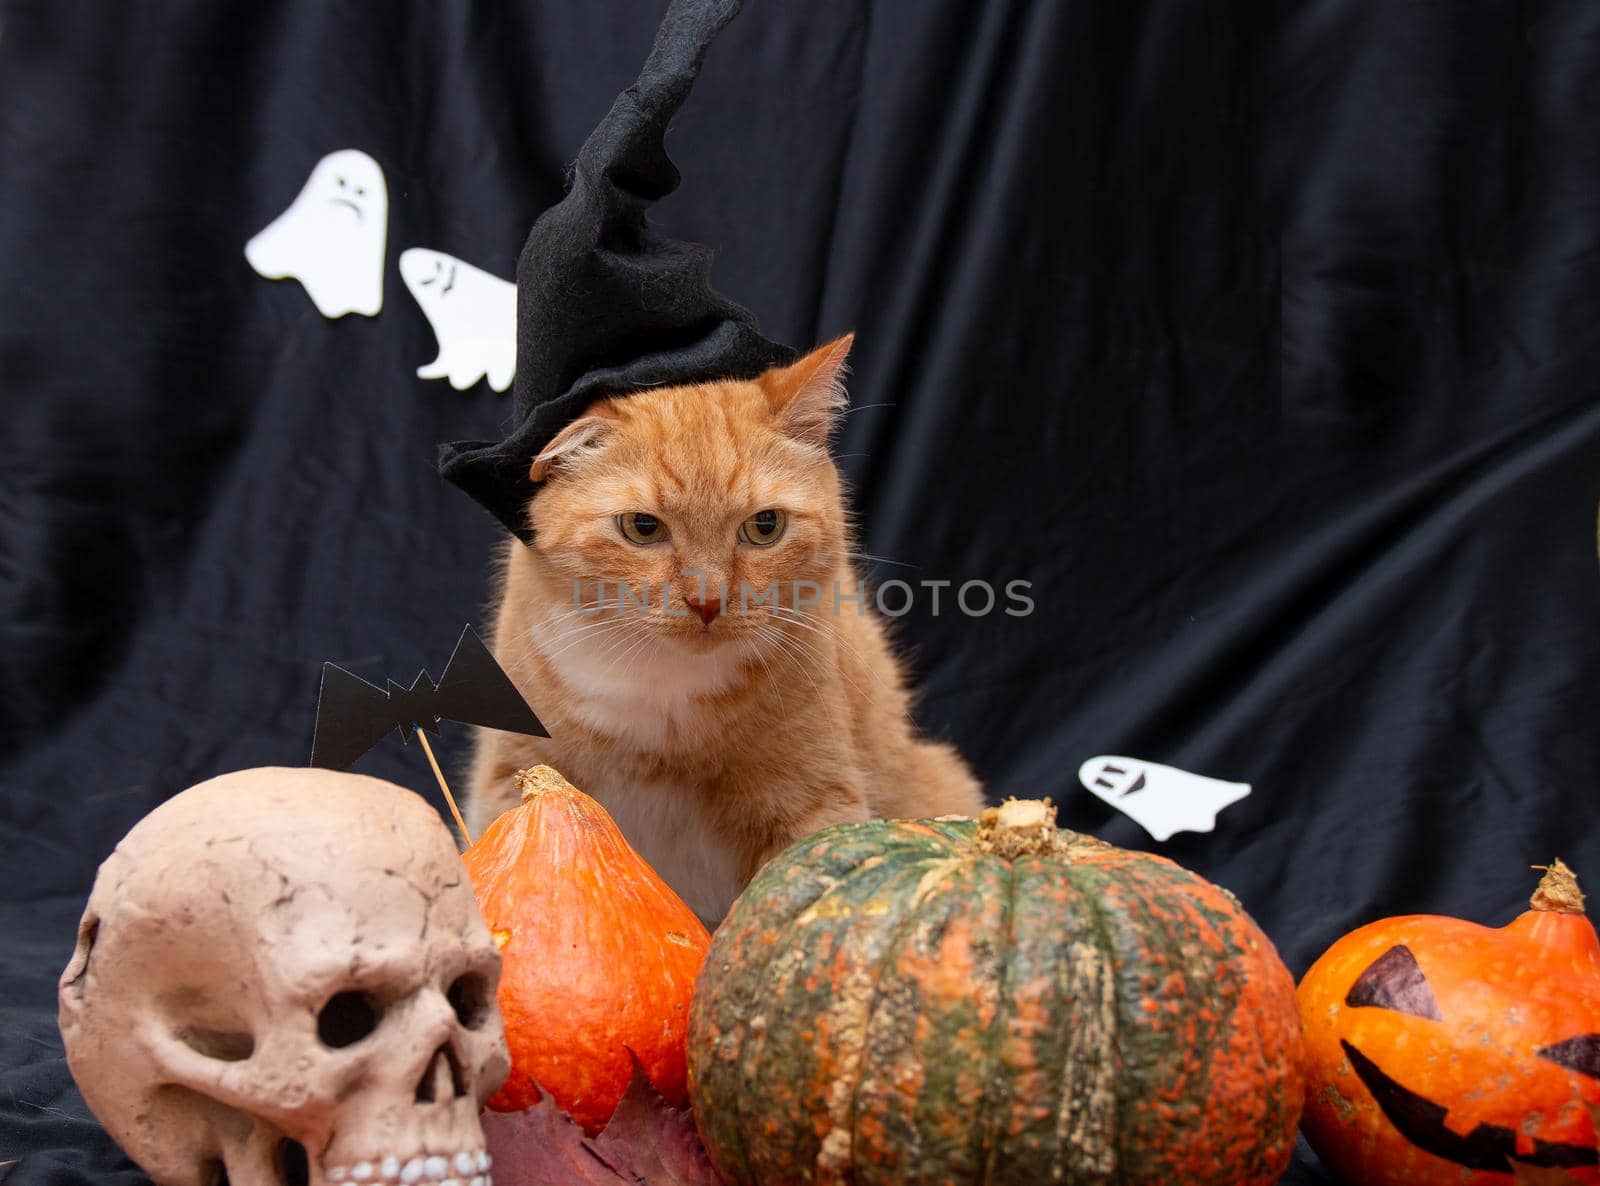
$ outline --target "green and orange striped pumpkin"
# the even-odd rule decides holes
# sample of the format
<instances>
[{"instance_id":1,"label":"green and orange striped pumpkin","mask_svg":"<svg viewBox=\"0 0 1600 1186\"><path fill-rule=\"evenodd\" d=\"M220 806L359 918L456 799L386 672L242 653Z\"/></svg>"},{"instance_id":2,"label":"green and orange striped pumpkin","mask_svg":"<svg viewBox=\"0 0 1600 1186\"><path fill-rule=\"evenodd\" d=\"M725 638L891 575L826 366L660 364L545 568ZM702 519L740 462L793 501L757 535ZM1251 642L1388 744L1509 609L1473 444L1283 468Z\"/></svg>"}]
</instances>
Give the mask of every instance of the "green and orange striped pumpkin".
<instances>
[{"instance_id":1,"label":"green and orange striped pumpkin","mask_svg":"<svg viewBox=\"0 0 1600 1186\"><path fill-rule=\"evenodd\" d=\"M1230 894L1169 861L1056 829L1049 802L1012 801L973 820L880 821L831 827L786 851L756 876L714 937L691 1005L689 1087L703 1141L729 1186L1072 1183L1082 1186L1251 1186L1276 1182L1287 1166L1302 1101L1302 1042L1293 981L1270 943Z\"/></svg>"}]
</instances>

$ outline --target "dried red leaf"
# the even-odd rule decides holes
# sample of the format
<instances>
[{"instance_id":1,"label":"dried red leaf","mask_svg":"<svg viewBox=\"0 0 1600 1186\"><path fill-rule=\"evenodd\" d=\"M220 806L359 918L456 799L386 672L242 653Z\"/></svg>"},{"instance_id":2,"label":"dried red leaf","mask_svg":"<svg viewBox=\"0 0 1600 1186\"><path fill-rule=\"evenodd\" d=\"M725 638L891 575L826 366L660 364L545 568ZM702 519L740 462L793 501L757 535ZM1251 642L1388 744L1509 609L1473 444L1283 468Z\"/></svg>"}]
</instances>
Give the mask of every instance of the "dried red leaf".
<instances>
[{"instance_id":1,"label":"dried red leaf","mask_svg":"<svg viewBox=\"0 0 1600 1186\"><path fill-rule=\"evenodd\" d=\"M508 1113L486 1111L481 1118L488 1149L494 1161L493 1176L497 1186L724 1186L701 1145L690 1110L672 1108L658 1094L635 1062L632 1080L610 1121L598 1136L591 1138L555 1104L547 1091L533 1108Z\"/></svg>"}]
</instances>

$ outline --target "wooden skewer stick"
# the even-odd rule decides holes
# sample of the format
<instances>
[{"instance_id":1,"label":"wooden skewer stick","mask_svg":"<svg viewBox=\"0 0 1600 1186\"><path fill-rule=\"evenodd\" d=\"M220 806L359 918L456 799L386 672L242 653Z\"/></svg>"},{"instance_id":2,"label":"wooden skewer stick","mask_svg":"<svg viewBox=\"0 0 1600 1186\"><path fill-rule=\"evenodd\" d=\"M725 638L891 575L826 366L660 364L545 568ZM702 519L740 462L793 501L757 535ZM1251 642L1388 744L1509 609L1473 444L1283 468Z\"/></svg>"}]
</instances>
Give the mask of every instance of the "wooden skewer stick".
<instances>
[{"instance_id":1,"label":"wooden skewer stick","mask_svg":"<svg viewBox=\"0 0 1600 1186\"><path fill-rule=\"evenodd\" d=\"M454 797L444 777L423 729L419 726L415 730L417 738L420 742L448 806L461 833L469 846L473 843L473 839L461 814Z\"/></svg>"}]
</instances>

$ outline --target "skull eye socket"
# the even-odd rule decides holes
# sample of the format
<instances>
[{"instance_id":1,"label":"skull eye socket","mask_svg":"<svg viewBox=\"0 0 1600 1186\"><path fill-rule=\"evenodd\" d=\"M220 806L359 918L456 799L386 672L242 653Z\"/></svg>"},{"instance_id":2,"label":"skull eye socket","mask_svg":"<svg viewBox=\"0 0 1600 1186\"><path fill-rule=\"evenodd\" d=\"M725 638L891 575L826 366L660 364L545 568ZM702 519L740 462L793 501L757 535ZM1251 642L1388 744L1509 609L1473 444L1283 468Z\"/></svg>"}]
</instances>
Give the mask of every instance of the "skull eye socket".
<instances>
[{"instance_id":1,"label":"skull eye socket","mask_svg":"<svg viewBox=\"0 0 1600 1186\"><path fill-rule=\"evenodd\" d=\"M1592 1078L1600 1079L1600 1032L1575 1037L1541 1049L1536 1052L1540 1057Z\"/></svg>"},{"instance_id":2,"label":"skull eye socket","mask_svg":"<svg viewBox=\"0 0 1600 1186\"><path fill-rule=\"evenodd\" d=\"M458 977L450 986L447 992L448 999L460 1024L469 1029L478 1029L487 1021L491 1004L487 978L478 973L470 972Z\"/></svg>"},{"instance_id":3,"label":"skull eye socket","mask_svg":"<svg viewBox=\"0 0 1600 1186\"><path fill-rule=\"evenodd\" d=\"M230 1031L199 1028L187 1028L178 1033L179 1040L202 1056L222 1061L245 1061L253 1055L255 1046L253 1035L243 1031Z\"/></svg>"},{"instance_id":4,"label":"skull eye socket","mask_svg":"<svg viewBox=\"0 0 1600 1186\"><path fill-rule=\"evenodd\" d=\"M327 1046L336 1049L349 1046L368 1036L376 1029L379 1017L379 1010L373 998L365 992L351 990L338 993L329 999L318 1015L317 1023L319 1039Z\"/></svg>"},{"instance_id":5,"label":"skull eye socket","mask_svg":"<svg viewBox=\"0 0 1600 1186\"><path fill-rule=\"evenodd\" d=\"M74 953L64 974L64 983L71 985L75 985L82 981L87 972L92 951L98 936L100 921L98 917L86 914L81 921Z\"/></svg>"},{"instance_id":6,"label":"skull eye socket","mask_svg":"<svg viewBox=\"0 0 1600 1186\"><path fill-rule=\"evenodd\" d=\"M1351 987L1343 1003L1350 1007L1375 1007L1435 1021L1442 1020L1442 1015L1430 986L1410 949L1403 945L1395 945L1372 962Z\"/></svg>"}]
</instances>

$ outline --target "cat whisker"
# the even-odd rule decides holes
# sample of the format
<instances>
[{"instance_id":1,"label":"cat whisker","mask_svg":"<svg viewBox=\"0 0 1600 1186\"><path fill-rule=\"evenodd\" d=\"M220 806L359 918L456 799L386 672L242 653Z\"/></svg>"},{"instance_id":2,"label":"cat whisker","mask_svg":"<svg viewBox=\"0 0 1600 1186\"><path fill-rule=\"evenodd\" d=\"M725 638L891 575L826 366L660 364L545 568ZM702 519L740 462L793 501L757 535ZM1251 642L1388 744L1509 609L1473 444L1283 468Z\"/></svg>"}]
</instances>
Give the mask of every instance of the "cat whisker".
<instances>
[{"instance_id":1,"label":"cat whisker","mask_svg":"<svg viewBox=\"0 0 1600 1186\"><path fill-rule=\"evenodd\" d=\"M827 702L812 672L813 663L810 656L803 650L796 647L780 627L773 623L758 623L757 632L759 638L777 649L786 666L792 666L804 676L820 702Z\"/></svg>"},{"instance_id":2,"label":"cat whisker","mask_svg":"<svg viewBox=\"0 0 1600 1186\"><path fill-rule=\"evenodd\" d=\"M828 636L868 672L885 691L890 689L873 667L845 637L836 623L825 617L814 615L805 615L790 607L775 605L768 607L795 624Z\"/></svg>"},{"instance_id":3,"label":"cat whisker","mask_svg":"<svg viewBox=\"0 0 1600 1186\"><path fill-rule=\"evenodd\" d=\"M800 649L802 654L815 663L826 665L829 658L820 647L806 639L780 632L785 642ZM831 636L814 624L806 622L802 616L780 619L801 627L828 639L837 645L840 641L837 637ZM838 674L860 695L867 700L873 699L841 669Z\"/></svg>"},{"instance_id":4,"label":"cat whisker","mask_svg":"<svg viewBox=\"0 0 1600 1186\"><path fill-rule=\"evenodd\" d=\"M812 688L816 701L827 711L830 723L836 729L845 727L845 723L841 721L839 712L831 697L825 696L810 671L816 662L814 650L800 646L798 641L788 636L775 623L768 623L761 626L765 637L782 652L792 666L800 671Z\"/></svg>"},{"instance_id":5,"label":"cat whisker","mask_svg":"<svg viewBox=\"0 0 1600 1186\"><path fill-rule=\"evenodd\" d=\"M788 607L769 606L769 610L780 611L780 619L828 638L840 650L856 661L886 693L894 691L858 651L845 639L836 626L822 618L809 618ZM799 637L790 635L787 639L794 643L804 645L817 662L825 662L826 658L816 646ZM838 674L864 699L870 701L875 700L841 668ZM909 709L899 715L908 722L912 720Z\"/></svg>"},{"instance_id":6,"label":"cat whisker","mask_svg":"<svg viewBox=\"0 0 1600 1186\"><path fill-rule=\"evenodd\" d=\"M640 629L630 646L607 665L607 670L613 670L642 650L655 639L647 629Z\"/></svg>"},{"instance_id":7,"label":"cat whisker","mask_svg":"<svg viewBox=\"0 0 1600 1186\"><path fill-rule=\"evenodd\" d=\"M613 622L614 629L594 632L584 637L573 639L555 651L547 653L541 652L541 656L547 664L554 666L557 660L577 646L587 644L594 648L590 653L592 658L602 659L612 655L618 648L634 639L635 635L626 629L627 623L621 622Z\"/></svg>"},{"instance_id":8,"label":"cat whisker","mask_svg":"<svg viewBox=\"0 0 1600 1186\"><path fill-rule=\"evenodd\" d=\"M559 639L563 645L552 651L546 651L535 649L547 662L551 662L581 643L606 640L623 633L623 628L633 624L627 619L613 619L600 623L592 624L592 628L576 628L561 635Z\"/></svg>"},{"instance_id":9,"label":"cat whisker","mask_svg":"<svg viewBox=\"0 0 1600 1186\"><path fill-rule=\"evenodd\" d=\"M593 613L579 613L572 610L556 610L550 618L532 621L508 636L496 638L496 646L509 648L527 642L538 628L551 622L563 622L574 619L584 622L593 621ZM584 603L580 608L592 608L599 603Z\"/></svg>"},{"instance_id":10,"label":"cat whisker","mask_svg":"<svg viewBox=\"0 0 1600 1186\"><path fill-rule=\"evenodd\" d=\"M615 631L630 623L625 619L607 618L600 620L584 620L559 632L552 638L544 640L534 637L534 632L539 623L534 624L522 633L523 646L518 650L515 665L522 666L537 655L549 663L578 644ZM568 615L558 615L558 621Z\"/></svg>"},{"instance_id":11,"label":"cat whisker","mask_svg":"<svg viewBox=\"0 0 1600 1186\"><path fill-rule=\"evenodd\" d=\"M647 631L634 619L617 619L613 623L617 628L611 631L599 632L582 641L598 644L594 657L607 660L606 670L611 671L623 657L617 653L625 647L631 649Z\"/></svg>"},{"instance_id":12,"label":"cat whisker","mask_svg":"<svg viewBox=\"0 0 1600 1186\"><path fill-rule=\"evenodd\" d=\"M751 647L751 654L761 665L766 675L767 681L772 688L777 698L786 731L789 724L786 707L781 690L781 684L775 676L759 646ZM760 625L758 622L756 632L758 641L761 636Z\"/></svg>"},{"instance_id":13,"label":"cat whisker","mask_svg":"<svg viewBox=\"0 0 1600 1186\"><path fill-rule=\"evenodd\" d=\"M591 618L581 618L569 625L564 624L572 620L570 615L562 614L557 617L554 624L560 627L553 637L548 639L548 643L555 643L574 635L615 624L618 620L614 618L595 619ZM542 621L529 628L524 637L524 641L536 644L539 640L534 637L537 627L550 624Z\"/></svg>"},{"instance_id":14,"label":"cat whisker","mask_svg":"<svg viewBox=\"0 0 1600 1186\"><path fill-rule=\"evenodd\" d=\"M921 565L905 562L882 556L863 552L827 549L820 552L823 556L833 558L842 558L866 561L913 569L921 569Z\"/></svg>"}]
</instances>

